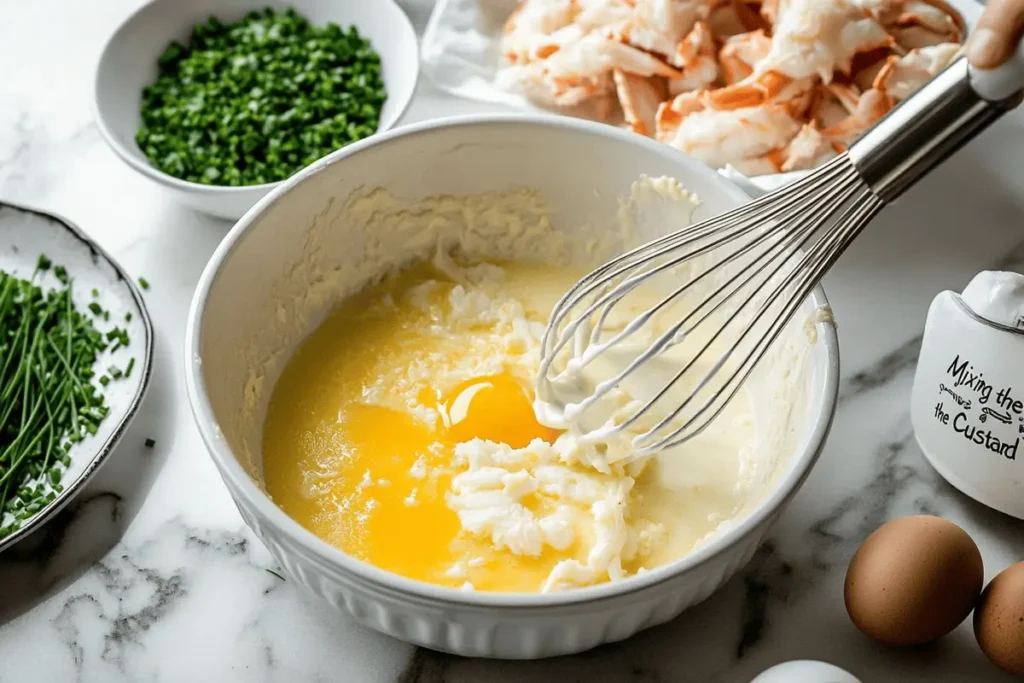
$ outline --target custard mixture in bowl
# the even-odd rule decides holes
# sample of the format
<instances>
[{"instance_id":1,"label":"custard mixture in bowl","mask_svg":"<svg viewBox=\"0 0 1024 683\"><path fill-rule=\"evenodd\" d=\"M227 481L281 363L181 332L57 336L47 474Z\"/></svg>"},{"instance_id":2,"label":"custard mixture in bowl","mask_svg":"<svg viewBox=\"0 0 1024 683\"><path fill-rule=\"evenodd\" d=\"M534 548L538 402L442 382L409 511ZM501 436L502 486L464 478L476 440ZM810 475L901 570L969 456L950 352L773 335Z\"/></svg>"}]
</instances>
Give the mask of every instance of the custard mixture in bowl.
<instances>
[{"instance_id":1,"label":"custard mixture in bowl","mask_svg":"<svg viewBox=\"0 0 1024 683\"><path fill-rule=\"evenodd\" d=\"M533 410L533 388L544 324L556 300L583 274L580 269L521 262L460 261L441 251L430 263L396 273L347 300L297 351L278 382L270 402L263 441L263 468L268 492L282 509L318 536L352 556L407 577L456 588L497 591L551 591L624 578L681 557L737 514L753 494L751 473L756 446L752 405L742 395L710 429L682 447L627 465L606 461L629 454L629 438L596 444L582 442L574 434L541 424Z\"/></svg>"},{"instance_id":2,"label":"custard mixture in bowl","mask_svg":"<svg viewBox=\"0 0 1024 683\"><path fill-rule=\"evenodd\" d=\"M544 325L555 302L584 272L620 251L738 204L743 195L697 162L645 140L594 124L544 118L492 117L415 126L344 150L300 173L241 219L211 262L197 292L190 321L188 382L198 424L241 514L290 576L364 624L417 644L467 655L521 658L569 653L621 638L672 617L707 596L744 564L811 468L831 422L837 379L837 345L820 290L812 296L726 411L695 439L650 458L632 458L630 432L591 442L534 411L534 388ZM641 287L609 324L624 324L664 292Z\"/></svg>"}]
</instances>

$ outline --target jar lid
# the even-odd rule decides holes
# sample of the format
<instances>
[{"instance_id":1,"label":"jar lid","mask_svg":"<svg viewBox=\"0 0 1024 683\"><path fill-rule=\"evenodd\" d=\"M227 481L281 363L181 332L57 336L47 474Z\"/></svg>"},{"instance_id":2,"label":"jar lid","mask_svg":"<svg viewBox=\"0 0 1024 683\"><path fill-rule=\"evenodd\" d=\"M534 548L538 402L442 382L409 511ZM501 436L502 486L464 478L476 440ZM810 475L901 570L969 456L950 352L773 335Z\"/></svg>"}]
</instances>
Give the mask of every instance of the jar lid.
<instances>
[{"instance_id":1,"label":"jar lid","mask_svg":"<svg viewBox=\"0 0 1024 683\"><path fill-rule=\"evenodd\" d=\"M961 294L961 300L977 315L991 322L1010 328L1024 330L1024 275L1012 272L984 271L973 278Z\"/></svg>"}]
</instances>

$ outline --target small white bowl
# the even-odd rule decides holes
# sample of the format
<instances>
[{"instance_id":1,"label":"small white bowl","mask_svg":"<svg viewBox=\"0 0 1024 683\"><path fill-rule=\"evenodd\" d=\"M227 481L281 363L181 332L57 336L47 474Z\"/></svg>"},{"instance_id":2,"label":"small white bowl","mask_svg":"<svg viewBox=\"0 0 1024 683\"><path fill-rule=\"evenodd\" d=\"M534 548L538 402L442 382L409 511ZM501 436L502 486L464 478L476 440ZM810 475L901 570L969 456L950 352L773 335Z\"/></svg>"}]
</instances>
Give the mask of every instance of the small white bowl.
<instances>
[{"instance_id":1,"label":"small white bowl","mask_svg":"<svg viewBox=\"0 0 1024 683\"><path fill-rule=\"evenodd\" d=\"M165 187L182 202L200 211L234 221L279 183L234 187L212 186L177 179L153 167L136 144L135 137L140 125L141 90L157 78L157 59L172 40L187 43L193 26L215 16L224 22L238 20L248 12L269 7L277 9L293 8L315 24L335 23L345 28L353 24L370 41L380 57L388 97L381 113L378 133L394 126L410 103L419 74L418 44L415 32L407 16L394 0L153 0L128 17L109 39L99 59L94 90L96 119L102 135L118 156L139 172Z\"/></svg>"},{"instance_id":2,"label":"small white bowl","mask_svg":"<svg viewBox=\"0 0 1024 683\"><path fill-rule=\"evenodd\" d=\"M619 582L548 594L491 593L454 590L401 577L355 559L313 535L276 506L253 477L262 471L260 449L266 402L285 360L342 296L341 289L365 285L367 254L391 254L393 237L345 217L349 198L382 187L401 200L440 196L462 196L534 187L550 207L551 227L585 245L601 230L616 230L618 203L641 175L676 177L702 200L697 217L714 215L747 200L743 193L705 165L655 141L605 125L574 119L516 114L432 121L399 129L347 147L302 170L262 200L233 227L212 258L199 283L190 312L186 337L186 381L192 410L205 443L242 516L290 577L361 623L405 641L462 655L507 658L534 658L579 652L669 620L710 595L750 559L772 524L801 485L818 456L833 418L838 384L838 343L833 325L817 323L817 343L810 344L803 320L794 320L784 338L798 340L806 354L791 373L802 391L790 410L773 392L768 428L786 432L785 447L759 476L761 497L749 512L688 556ZM826 301L820 287L803 303L802 317L810 316ZM680 227L670 224L647 226L656 235ZM434 247L421 239L426 256Z\"/></svg>"}]
</instances>

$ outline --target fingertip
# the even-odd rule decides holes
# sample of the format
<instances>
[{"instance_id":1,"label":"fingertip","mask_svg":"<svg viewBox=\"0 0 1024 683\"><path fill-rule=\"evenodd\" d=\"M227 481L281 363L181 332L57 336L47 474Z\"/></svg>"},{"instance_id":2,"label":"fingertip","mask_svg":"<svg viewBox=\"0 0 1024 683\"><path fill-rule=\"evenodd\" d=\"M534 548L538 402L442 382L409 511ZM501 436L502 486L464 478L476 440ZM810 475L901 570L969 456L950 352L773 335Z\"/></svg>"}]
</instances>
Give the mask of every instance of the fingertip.
<instances>
[{"instance_id":1,"label":"fingertip","mask_svg":"<svg viewBox=\"0 0 1024 683\"><path fill-rule=\"evenodd\" d=\"M1007 40L999 35L996 31L987 27L979 27L969 36L965 50L969 62L975 67L981 69L992 69L1003 63L1010 56L1007 52Z\"/></svg>"},{"instance_id":2,"label":"fingertip","mask_svg":"<svg viewBox=\"0 0 1024 683\"><path fill-rule=\"evenodd\" d=\"M973 66L980 69L993 69L1005 62L1014 52L1024 30L1024 0L989 0L973 32L969 35L965 49L968 59Z\"/></svg>"}]
</instances>

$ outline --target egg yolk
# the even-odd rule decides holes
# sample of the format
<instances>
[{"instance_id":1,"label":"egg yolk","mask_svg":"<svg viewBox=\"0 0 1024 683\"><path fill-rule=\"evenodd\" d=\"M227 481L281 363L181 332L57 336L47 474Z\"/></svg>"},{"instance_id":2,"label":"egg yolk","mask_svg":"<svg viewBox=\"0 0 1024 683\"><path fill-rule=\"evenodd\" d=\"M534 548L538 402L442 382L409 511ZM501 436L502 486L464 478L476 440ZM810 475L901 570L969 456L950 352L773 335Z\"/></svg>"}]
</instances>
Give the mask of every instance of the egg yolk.
<instances>
[{"instance_id":1,"label":"egg yolk","mask_svg":"<svg viewBox=\"0 0 1024 683\"><path fill-rule=\"evenodd\" d=\"M448 440L457 443L477 438L507 445L513 448L522 448L538 438L553 444L560 431L541 425L537 420L530 400L526 392L516 379L506 374L494 376L472 379L456 387L446 399L445 406L450 422L446 435Z\"/></svg>"}]
</instances>

